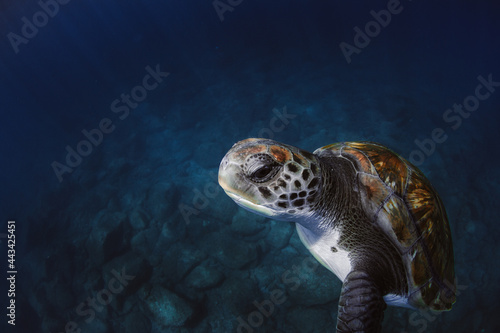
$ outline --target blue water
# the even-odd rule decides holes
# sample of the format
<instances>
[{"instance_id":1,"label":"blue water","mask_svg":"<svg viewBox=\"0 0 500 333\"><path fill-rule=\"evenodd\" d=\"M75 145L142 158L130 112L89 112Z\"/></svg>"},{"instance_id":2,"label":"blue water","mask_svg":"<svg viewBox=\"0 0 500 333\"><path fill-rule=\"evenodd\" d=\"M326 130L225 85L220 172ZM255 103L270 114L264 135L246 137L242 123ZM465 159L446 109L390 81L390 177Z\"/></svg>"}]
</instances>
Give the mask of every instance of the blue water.
<instances>
[{"instance_id":1,"label":"blue water","mask_svg":"<svg viewBox=\"0 0 500 333\"><path fill-rule=\"evenodd\" d=\"M498 220L500 87L499 4L495 1L358 1L354 4L338 1L261 0L179 1L23 1L5 0L0 6L0 96L2 115L0 123L0 239L2 332L334 332L341 284L335 276L312 260L291 224L265 219L240 210L218 185L216 177L220 160L235 141L250 137L267 137L311 151L333 142L367 140L383 143L420 167L440 193L447 210L453 236L459 296L452 310L441 315L391 307L385 311L384 332L499 332L499 231ZM7 235L16 235L14 269L8 267ZM12 285L6 280L15 275L14 296L7 296ZM15 231L8 233L8 220L15 220ZM14 316L5 308L15 300Z\"/></svg>"}]
</instances>

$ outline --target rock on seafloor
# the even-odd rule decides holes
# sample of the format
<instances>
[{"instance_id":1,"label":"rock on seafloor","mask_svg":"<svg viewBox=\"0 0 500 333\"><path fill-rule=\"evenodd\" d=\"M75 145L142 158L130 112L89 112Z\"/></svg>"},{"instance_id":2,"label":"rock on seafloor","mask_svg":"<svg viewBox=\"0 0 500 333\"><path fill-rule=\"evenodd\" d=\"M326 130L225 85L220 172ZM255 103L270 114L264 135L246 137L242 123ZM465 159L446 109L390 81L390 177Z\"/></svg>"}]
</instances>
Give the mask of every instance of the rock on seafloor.
<instances>
[{"instance_id":1,"label":"rock on seafloor","mask_svg":"<svg viewBox=\"0 0 500 333\"><path fill-rule=\"evenodd\" d=\"M132 252L127 252L127 253L110 261L104 265L102 270L103 274L104 285L109 286L114 283L113 288L118 291L120 296L126 296L132 294L151 277L152 271L152 267L146 259L137 255Z\"/></svg>"},{"instance_id":2,"label":"rock on seafloor","mask_svg":"<svg viewBox=\"0 0 500 333\"><path fill-rule=\"evenodd\" d=\"M151 320L145 315L139 311L134 311L126 316L124 320L117 331L125 333L147 333L151 332L152 326Z\"/></svg>"},{"instance_id":3,"label":"rock on seafloor","mask_svg":"<svg viewBox=\"0 0 500 333\"><path fill-rule=\"evenodd\" d=\"M166 289L159 285L146 285L139 291L141 299L142 299L158 324L164 327L172 327L170 326L178 327L182 326L190 319L194 312L193 307L186 301L174 293Z\"/></svg>"},{"instance_id":4,"label":"rock on seafloor","mask_svg":"<svg viewBox=\"0 0 500 333\"><path fill-rule=\"evenodd\" d=\"M287 320L291 327L289 328L296 332L306 333L327 332L334 332L335 322L330 314L331 310L329 307L315 308L295 307L287 313Z\"/></svg>"},{"instance_id":5,"label":"rock on seafloor","mask_svg":"<svg viewBox=\"0 0 500 333\"><path fill-rule=\"evenodd\" d=\"M92 258L92 262L97 265L101 264L125 251L129 242L129 236L131 232L131 228L126 214L121 212L109 212L108 210L104 210L99 213L93 226L89 237L86 243L86 248L89 254Z\"/></svg>"},{"instance_id":6,"label":"rock on seafloor","mask_svg":"<svg viewBox=\"0 0 500 333\"><path fill-rule=\"evenodd\" d=\"M253 261L257 259L257 252L256 245L242 240L237 240L231 237L229 238L218 233L211 233L205 237L205 238L202 242L202 246L206 251L223 265L231 269L240 269Z\"/></svg>"},{"instance_id":7,"label":"rock on seafloor","mask_svg":"<svg viewBox=\"0 0 500 333\"><path fill-rule=\"evenodd\" d=\"M162 262L155 267L152 282L157 283L164 283L166 282L174 284L179 283L189 272L203 261L207 257L206 253L191 245L178 242L171 246L167 254L163 256Z\"/></svg>"},{"instance_id":8,"label":"rock on seafloor","mask_svg":"<svg viewBox=\"0 0 500 333\"><path fill-rule=\"evenodd\" d=\"M221 271L214 267L211 267L207 264L203 264L194 268L187 276L185 282L188 287L203 290L211 288L219 284L223 279L224 275Z\"/></svg>"}]
</instances>

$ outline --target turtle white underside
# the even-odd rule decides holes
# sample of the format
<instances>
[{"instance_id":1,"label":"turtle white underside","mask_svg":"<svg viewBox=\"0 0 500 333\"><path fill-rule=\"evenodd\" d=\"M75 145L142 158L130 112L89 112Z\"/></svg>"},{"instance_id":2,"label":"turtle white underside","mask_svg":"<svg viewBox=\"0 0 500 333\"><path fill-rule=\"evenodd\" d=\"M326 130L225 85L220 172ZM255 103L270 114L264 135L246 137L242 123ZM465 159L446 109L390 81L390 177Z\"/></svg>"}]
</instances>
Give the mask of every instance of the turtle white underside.
<instances>
[{"instance_id":1,"label":"turtle white underside","mask_svg":"<svg viewBox=\"0 0 500 333\"><path fill-rule=\"evenodd\" d=\"M339 236L340 236L338 231L334 229L327 237L317 237L309 230L298 223L296 223L296 228L299 236L302 242L315 258L325 267L335 274L343 283L352 268L351 262L347 251L340 249L338 245ZM414 308L408 304L408 297L406 296L392 294L388 294L383 297L387 305L401 307ZM333 246L336 250L336 252L331 250Z\"/></svg>"},{"instance_id":2,"label":"turtle white underside","mask_svg":"<svg viewBox=\"0 0 500 333\"><path fill-rule=\"evenodd\" d=\"M352 268L350 259L347 251L343 250L338 247L339 233L336 229L332 230L328 236L317 237L314 233L300 224L296 222L296 228L299 236L302 242L315 258L324 266L331 271L343 282ZM332 247L336 248L336 252L332 251Z\"/></svg>"},{"instance_id":3,"label":"turtle white underside","mask_svg":"<svg viewBox=\"0 0 500 333\"><path fill-rule=\"evenodd\" d=\"M392 306L403 307L412 309L416 308L412 306L408 303L408 297L406 296L392 294L388 294L383 297L387 305Z\"/></svg>"}]
</instances>

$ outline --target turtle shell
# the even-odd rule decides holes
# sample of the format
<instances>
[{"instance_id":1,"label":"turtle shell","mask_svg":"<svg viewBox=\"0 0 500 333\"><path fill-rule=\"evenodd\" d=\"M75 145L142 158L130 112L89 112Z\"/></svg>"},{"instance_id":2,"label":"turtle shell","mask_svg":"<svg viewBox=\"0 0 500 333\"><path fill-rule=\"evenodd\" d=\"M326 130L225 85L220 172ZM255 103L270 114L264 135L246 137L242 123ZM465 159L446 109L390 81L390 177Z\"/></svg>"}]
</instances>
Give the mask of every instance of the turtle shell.
<instances>
[{"instance_id":1,"label":"turtle shell","mask_svg":"<svg viewBox=\"0 0 500 333\"><path fill-rule=\"evenodd\" d=\"M368 215L389 237L399 250L406 268L408 284L408 295L403 295L411 306L418 308L429 308L436 311L449 310L455 301L456 286L455 282L454 261L451 233L445 209L437 192L419 169L391 150L378 144L369 142L344 142L330 145L317 149L314 153L319 156L326 152L349 159L357 170L358 183L364 209Z\"/></svg>"}]
</instances>

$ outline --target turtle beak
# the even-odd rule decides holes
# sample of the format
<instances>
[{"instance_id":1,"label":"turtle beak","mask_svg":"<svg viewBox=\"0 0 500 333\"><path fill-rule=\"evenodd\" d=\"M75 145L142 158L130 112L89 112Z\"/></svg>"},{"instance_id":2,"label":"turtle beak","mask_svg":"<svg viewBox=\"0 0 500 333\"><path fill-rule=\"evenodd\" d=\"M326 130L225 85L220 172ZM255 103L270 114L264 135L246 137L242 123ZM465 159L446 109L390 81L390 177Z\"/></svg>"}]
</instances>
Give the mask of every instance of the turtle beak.
<instances>
[{"instance_id":1,"label":"turtle beak","mask_svg":"<svg viewBox=\"0 0 500 333\"><path fill-rule=\"evenodd\" d=\"M218 181L220 185L229 196L234 200L236 200L235 197L239 197L243 192L240 188L243 182L241 180L241 171L239 167L235 164L229 162L228 153L222 160L220 164L218 177Z\"/></svg>"},{"instance_id":2,"label":"turtle beak","mask_svg":"<svg viewBox=\"0 0 500 333\"><path fill-rule=\"evenodd\" d=\"M229 162L226 154L220 165L218 179L220 185L231 199L242 208L266 217L274 216L276 213L266 207L255 202L255 198L252 193L255 191L244 177L240 168L237 164Z\"/></svg>"},{"instance_id":3,"label":"turtle beak","mask_svg":"<svg viewBox=\"0 0 500 333\"><path fill-rule=\"evenodd\" d=\"M253 190L251 185L245 178L239 164L231 161L235 157L228 153L221 162L219 169L218 180L220 185L229 197L239 204L242 202L249 202L254 203L254 199L252 197Z\"/></svg>"},{"instance_id":4,"label":"turtle beak","mask_svg":"<svg viewBox=\"0 0 500 333\"><path fill-rule=\"evenodd\" d=\"M230 189L228 182L230 178L229 173L229 164L228 157L226 154L222 160L220 164L218 176L218 181L220 185L224 190L227 193Z\"/></svg>"}]
</instances>

